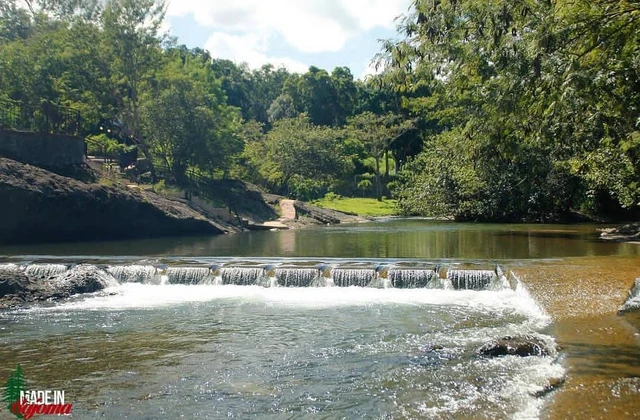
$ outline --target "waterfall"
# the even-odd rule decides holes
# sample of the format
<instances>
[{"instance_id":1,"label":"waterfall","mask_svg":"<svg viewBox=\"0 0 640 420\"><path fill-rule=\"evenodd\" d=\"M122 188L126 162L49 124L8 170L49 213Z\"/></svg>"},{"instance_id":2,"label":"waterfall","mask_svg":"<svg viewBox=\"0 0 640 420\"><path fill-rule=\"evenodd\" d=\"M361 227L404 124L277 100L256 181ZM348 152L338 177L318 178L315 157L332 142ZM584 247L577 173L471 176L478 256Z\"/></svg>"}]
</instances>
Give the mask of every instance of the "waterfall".
<instances>
[{"instance_id":1,"label":"waterfall","mask_svg":"<svg viewBox=\"0 0 640 420\"><path fill-rule=\"evenodd\" d=\"M354 286L365 287L369 286L377 277L377 272L373 269L338 268L334 268L331 273L331 277L335 286L344 287Z\"/></svg>"},{"instance_id":2,"label":"waterfall","mask_svg":"<svg viewBox=\"0 0 640 420\"><path fill-rule=\"evenodd\" d=\"M455 289L481 290L486 289L489 285L497 276L495 272L491 270L447 270L447 280L449 280Z\"/></svg>"},{"instance_id":3,"label":"waterfall","mask_svg":"<svg viewBox=\"0 0 640 420\"><path fill-rule=\"evenodd\" d=\"M388 272L388 277L394 288L421 288L426 287L433 278L437 276L435 270L415 269L390 269Z\"/></svg>"},{"instance_id":4,"label":"waterfall","mask_svg":"<svg viewBox=\"0 0 640 420\"><path fill-rule=\"evenodd\" d=\"M213 280L210 269L203 267L170 267L166 269L166 274L168 278L168 282L171 284L187 284L191 285L200 284L211 284Z\"/></svg>"},{"instance_id":5,"label":"waterfall","mask_svg":"<svg viewBox=\"0 0 640 420\"><path fill-rule=\"evenodd\" d=\"M105 270L121 283L136 283L153 284L160 283L156 267L149 265L124 265L120 266L110 266Z\"/></svg>"},{"instance_id":6,"label":"waterfall","mask_svg":"<svg viewBox=\"0 0 640 420\"><path fill-rule=\"evenodd\" d=\"M316 268L276 268L274 273L279 285L286 287L307 287L312 285L314 281L319 277L319 270Z\"/></svg>"},{"instance_id":7,"label":"waterfall","mask_svg":"<svg viewBox=\"0 0 640 420\"><path fill-rule=\"evenodd\" d=\"M246 285L255 285L259 284L259 280L264 276L264 268L260 267L223 267L221 271L222 284Z\"/></svg>"},{"instance_id":8,"label":"waterfall","mask_svg":"<svg viewBox=\"0 0 640 420\"><path fill-rule=\"evenodd\" d=\"M66 265L58 264L29 264L25 270L25 274L29 277L33 279L48 279L54 277L63 273L69 269Z\"/></svg>"},{"instance_id":9,"label":"waterfall","mask_svg":"<svg viewBox=\"0 0 640 420\"><path fill-rule=\"evenodd\" d=\"M275 287L349 287L394 288L402 289L413 288L475 290L495 290L516 289L512 273L497 265L494 270L482 269L450 269L447 263L437 265L427 262L409 261L405 262L365 261L318 262L313 260L303 261L278 261L272 262L231 260L233 261L203 262L199 265L188 266L189 262L185 262L181 265L124 264L105 265L101 267L120 283L204 285L227 285ZM8 263L0 264L0 273L23 273L33 279L43 279L52 278L68 271L73 264L52 264L27 262L20 263Z\"/></svg>"}]
</instances>

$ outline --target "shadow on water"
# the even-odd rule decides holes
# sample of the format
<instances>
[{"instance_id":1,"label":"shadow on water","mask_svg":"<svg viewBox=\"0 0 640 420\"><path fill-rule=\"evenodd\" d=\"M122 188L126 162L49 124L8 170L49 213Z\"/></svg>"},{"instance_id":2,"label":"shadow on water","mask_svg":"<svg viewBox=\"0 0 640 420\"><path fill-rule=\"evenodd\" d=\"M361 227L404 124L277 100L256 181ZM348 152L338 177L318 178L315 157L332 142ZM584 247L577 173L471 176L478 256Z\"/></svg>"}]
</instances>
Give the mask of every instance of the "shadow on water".
<instances>
[{"instance_id":1,"label":"shadow on water","mask_svg":"<svg viewBox=\"0 0 640 420\"><path fill-rule=\"evenodd\" d=\"M563 346L563 351L570 354L572 359L580 363L575 363L571 370L570 374L581 375L594 375L614 378L621 377L631 377L640 376L640 347L632 344L627 345L602 343L603 344L587 343L576 343Z\"/></svg>"}]
</instances>

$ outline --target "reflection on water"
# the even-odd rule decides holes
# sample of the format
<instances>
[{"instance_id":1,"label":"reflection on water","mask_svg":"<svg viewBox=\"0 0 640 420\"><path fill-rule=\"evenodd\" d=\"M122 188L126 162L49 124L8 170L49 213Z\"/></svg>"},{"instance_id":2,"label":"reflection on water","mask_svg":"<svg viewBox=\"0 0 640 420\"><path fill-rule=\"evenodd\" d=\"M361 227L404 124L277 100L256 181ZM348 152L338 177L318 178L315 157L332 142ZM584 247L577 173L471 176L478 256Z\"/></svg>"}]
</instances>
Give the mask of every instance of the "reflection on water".
<instances>
[{"instance_id":1,"label":"reflection on water","mask_svg":"<svg viewBox=\"0 0 640 420\"><path fill-rule=\"evenodd\" d=\"M505 225L467 224L422 220L390 220L353 226L331 226L309 229L272 232L254 232L206 237L166 238L143 240L9 247L0 247L0 255L56 255L215 256L276 256L361 258L365 257L386 258L477 259L485 260L558 258L603 255L640 255L640 247L634 244L601 242L598 238L600 225Z\"/></svg>"}]
</instances>

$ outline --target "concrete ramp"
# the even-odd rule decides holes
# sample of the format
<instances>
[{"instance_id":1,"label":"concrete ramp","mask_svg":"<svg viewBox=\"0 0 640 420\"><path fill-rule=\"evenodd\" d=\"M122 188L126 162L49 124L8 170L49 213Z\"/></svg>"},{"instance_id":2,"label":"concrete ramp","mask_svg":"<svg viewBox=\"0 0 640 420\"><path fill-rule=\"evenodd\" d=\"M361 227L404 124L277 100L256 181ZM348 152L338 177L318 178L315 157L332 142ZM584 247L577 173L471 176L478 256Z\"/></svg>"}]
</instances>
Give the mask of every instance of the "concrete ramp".
<instances>
[{"instance_id":1,"label":"concrete ramp","mask_svg":"<svg viewBox=\"0 0 640 420\"><path fill-rule=\"evenodd\" d=\"M296 210L294 206L294 200L287 199L283 199L279 202L282 214L280 219L289 220L296 220Z\"/></svg>"}]
</instances>

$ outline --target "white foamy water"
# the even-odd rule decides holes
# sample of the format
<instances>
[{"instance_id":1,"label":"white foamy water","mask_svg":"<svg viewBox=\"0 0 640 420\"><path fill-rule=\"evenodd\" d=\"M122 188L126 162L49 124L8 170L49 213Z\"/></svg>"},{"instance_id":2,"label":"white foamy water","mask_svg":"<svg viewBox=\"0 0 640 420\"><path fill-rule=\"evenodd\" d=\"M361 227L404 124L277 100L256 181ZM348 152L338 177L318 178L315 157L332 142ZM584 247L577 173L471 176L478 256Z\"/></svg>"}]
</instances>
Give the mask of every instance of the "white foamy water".
<instances>
[{"instance_id":1,"label":"white foamy water","mask_svg":"<svg viewBox=\"0 0 640 420\"><path fill-rule=\"evenodd\" d=\"M73 377L76 384L94 393L103 404L95 410L94 400L76 391L77 415L82 418L196 417L203 415L221 419L231 413L238 418L299 418L315 413L330 418L418 418L465 419L483 413L489 418L538 419L546 400L536 396L565 374L554 350L554 339L546 334L550 319L515 276L505 277L473 272L486 290L455 289L446 279L435 278L444 284L432 284L433 275L423 276L423 270L402 271L402 287L425 285L410 289L394 288L392 279L382 277L361 282L370 286L330 287L333 278L318 277L315 268L276 269L269 278L262 267L227 267L217 271L209 267L156 267L143 264L104 269L122 282L97 293L76 296L68 300L6 313L24 321L16 323L5 344L18 353L26 343L48 361L51 339L57 342L60 364L89 363ZM483 357L477 350L491 340L509 335L517 337L532 334L549 344L551 357ZM346 286L360 270L373 277L372 270L347 268L337 280ZM281 287L289 283L322 285L318 287ZM230 281L258 285L225 284Z\"/></svg>"},{"instance_id":2,"label":"white foamy water","mask_svg":"<svg viewBox=\"0 0 640 420\"><path fill-rule=\"evenodd\" d=\"M338 288L334 287L318 287L296 288L227 285L223 286L199 285L165 285L161 286L132 283L125 283L78 301L62 303L44 310L58 310L75 309L92 310L115 309L140 309L185 304L192 302L204 302L229 299L293 307L324 308L346 306L394 304L399 305L432 305L457 306L498 313L517 313L543 324L549 323L549 318L522 286L516 290L488 291L425 289L386 289L355 287Z\"/></svg>"}]
</instances>

